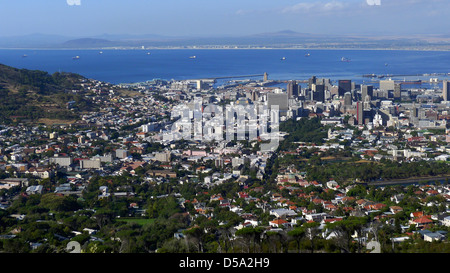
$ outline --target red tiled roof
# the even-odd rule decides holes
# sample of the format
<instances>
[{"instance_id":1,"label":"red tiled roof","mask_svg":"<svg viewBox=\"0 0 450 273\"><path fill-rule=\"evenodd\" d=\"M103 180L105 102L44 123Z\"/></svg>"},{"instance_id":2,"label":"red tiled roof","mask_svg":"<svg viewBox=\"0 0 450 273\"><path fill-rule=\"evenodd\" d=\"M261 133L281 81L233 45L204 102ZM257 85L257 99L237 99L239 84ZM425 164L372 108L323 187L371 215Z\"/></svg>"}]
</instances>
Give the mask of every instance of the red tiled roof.
<instances>
[{"instance_id":1,"label":"red tiled roof","mask_svg":"<svg viewBox=\"0 0 450 273\"><path fill-rule=\"evenodd\" d=\"M419 224L425 224L434 222L432 220L425 216L423 216L418 218L417 218L412 221Z\"/></svg>"},{"instance_id":2,"label":"red tiled roof","mask_svg":"<svg viewBox=\"0 0 450 273\"><path fill-rule=\"evenodd\" d=\"M272 221L271 222L271 223L279 225L283 224L288 223L286 220L280 219L276 219Z\"/></svg>"}]
</instances>

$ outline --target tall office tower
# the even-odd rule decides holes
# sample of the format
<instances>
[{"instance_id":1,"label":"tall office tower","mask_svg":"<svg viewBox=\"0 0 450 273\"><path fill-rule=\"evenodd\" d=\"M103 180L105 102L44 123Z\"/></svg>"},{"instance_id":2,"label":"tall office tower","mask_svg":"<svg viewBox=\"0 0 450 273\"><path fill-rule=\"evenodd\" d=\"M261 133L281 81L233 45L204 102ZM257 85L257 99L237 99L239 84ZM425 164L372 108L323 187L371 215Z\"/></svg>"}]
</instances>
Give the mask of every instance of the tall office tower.
<instances>
[{"instance_id":1,"label":"tall office tower","mask_svg":"<svg viewBox=\"0 0 450 273\"><path fill-rule=\"evenodd\" d=\"M255 102L256 101L258 100L260 95L259 91L253 90L251 93L251 100Z\"/></svg>"},{"instance_id":2,"label":"tall office tower","mask_svg":"<svg viewBox=\"0 0 450 273\"><path fill-rule=\"evenodd\" d=\"M391 91L395 90L395 82L392 80L380 80L379 82L380 88L378 89L386 91Z\"/></svg>"},{"instance_id":3,"label":"tall office tower","mask_svg":"<svg viewBox=\"0 0 450 273\"><path fill-rule=\"evenodd\" d=\"M416 118L418 115L418 109L415 104L414 102L413 105L410 111L410 118Z\"/></svg>"},{"instance_id":4,"label":"tall office tower","mask_svg":"<svg viewBox=\"0 0 450 273\"><path fill-rule=\"evenodd\" d=\"M294 81L289 81L287 85L287 89L288 97L291 98L295 98L299 96L299 88L300 86Z\"/></svg>"},{"instance_id":5,"label":"tall office tower","mask_svg":"<svg viewBox=\"0 0 450 273\"><path fill-rule=\"evenodd\" d=\"M444 81L443 82L443 97L444 101L449 101L450 97L450 82L446 80Z\"/></svg>"},{"instance_id":6,"label":"tall office tower","mask_svg":"<svg viewBox=\"0 0 450 273\"><path fill-rule=\"evenodd\" d=\"M401 98L401 89L402 87L400 83L395 83L394 85L394 89L393 96L394 94L394 99L397 98Z\"/></svg>"},{"instance_id":7,"label":"tall office tower","mask_svg":"<svg viewBox=\"0 0 450 273\"><path fill-rule=\"evenodd\" d=\"M313 85L312 100L320 102L325 102L325 85L319 84L321 85Z\"/></svg>"},{"instance_id":8,"label":"tall office tower","mask_svg":"<svg viewBox=\"0 0 450 273\"><path fill-rule=\"evenodd\" d=\"M358 90L356 90L352 88L351 95L352 95L352 99L355 101L359 101L360 100L359 95L357 91ZM344 95L345 97L345 94Z\"/></svg>"},{"instance_id":9,"label":"tall office tower","mask_svg":"<svg viewBox=\"0 0 450 273\"><path fill-rule=\"evenodd\" d=\"M266 71L264 74L264 78L263 79L264 81L268 81L268 74Z\"/></svg>"},{"instance_id":10,"label":"tall office tower","mask_svg":"<svg viewBox=\"0 0 450 273\"><path fill-rule=\"evenodd\" d=\"M350 92L346 92L344 95L344 104L345 106L349 106L352 105L352 96Z\"/></svg>"},{"instance_id":11,"label":"tall office tower","mask_svg":"<svg viewBox=\"0 0 450 273\"><path fill-rule=\"evenodd\" d=\"M351 92L351 80L339 80L338 83L338 96L339 96L343 97L346 92Z\"/></svg>"},{"instance_id":12,"label":"tall office tower","mask_svg":"<svg viewBox=\"0 0 450 273\"><path fill-rule=\"evenodd\" d=\"M267 94L267 98L268 106L270 107L276 105L278 106L280 111L283 110L285 111L288 110L288 97L287 93L269 93Z\"/></svg>"},{"instance_id":13,"label":"tall office tower","mask_svg":"<svg viewBox=\"0 0 450 273\"><path fill-rule=\"evenodd\" d=\"M362 85L361 90L362 93L361 96L362 101L365 101L365 97L368 96L372 99L373 97L373 86L367 85Z\"/></svg>"},{"instance_id":14,"label":"tall office tower","mask_svg":"<svg viewBox=\"0 0 450 273\"><path fill-rule=\"evenodd\" d=\"M357 104L356 110L357 110L356 112L358 125L362 125L364 122L364 116L363 103L358 101Z\"/></svg>"},{"instance_id":15,"label":"tall office tower","mask_svg":"<svg viewBox=\"0 0 450 273\"><path fill-rule=\"evenodd\" d=\"M354 82L351 82L351 89L353 90L362 88L361 87L361 85Z\"/></svg>"},{"instance_id":16,"label":"tall office tower","mask_svg":"<svg viewBox=\"0 0 450 273\"><path fill-rule=\"evenodd\" d=\"M308 81L308 88L311 89L312 89L314 84L316 84L317 80L316 76L312 76Z\"/></svg>"}]
</instances>

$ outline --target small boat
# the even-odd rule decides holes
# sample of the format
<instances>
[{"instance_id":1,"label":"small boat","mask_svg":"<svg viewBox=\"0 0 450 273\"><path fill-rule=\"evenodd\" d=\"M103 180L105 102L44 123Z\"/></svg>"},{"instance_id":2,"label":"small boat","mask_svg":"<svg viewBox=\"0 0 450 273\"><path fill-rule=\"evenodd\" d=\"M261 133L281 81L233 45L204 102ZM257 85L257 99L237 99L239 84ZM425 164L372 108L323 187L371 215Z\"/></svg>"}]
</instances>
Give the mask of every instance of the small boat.
<instances>
[{"instance_id":1,"label":"small boat","mask_svg":"<svg viewBox=\"0 0 450 273\"><path fill-rule=\"evenodd\" d=\"M350 59L343 57L341 59L342 62L350 62Z\"/></svg>"},{"instance_id":2,"label":"small boat","mask_svg":"<svg viewBox=\"0 0 450 273\"><path fill-rule=\"evenodd\" d=\"M76 56L72 58L72 59L76 60L81 58L78 56Z\"/></svg>"},{"instance_id":3,"label":"small boat","mask_svg":"<svg viewBox=\"0 0 450 273\"><path fill-rule=\"evenodd\" d=\"M28 57L25 53L24 55L22 55L23 58Z\"/></svg>"},{"instance_id":4,"label":"small boat","mask_svg":"<svg viewBox=\"0 0 450 273\"><path fill-rule=\"evenodd\" d=\"M103 54L102 50L101 52L100 50L99 54Z\"/></svg>"},{"instance_id":5,"label":"small boat","mask_svg":"<svg viewBox=\"0 0 450 273\"><path fill-rule=\"evenodd\" d=\"M147 55L151 55L151 53L149 52L147 52Z\"/></svg>"},{"instance_id":6,"label":"small boat","mask_svg":"<svg viewBox=\"0 0 450 273\"><path fill-rule=\"evenodd\" d=\"M281 60L286 60L286 57L282 57Z\"/></svg>"},{"instance_id":7,"label":"small boat","mask_svg":"<svg viewBox=\"0 0 450 273\"><path fill-rule=\"evenodd\" d=\"M195 57L197 56L191 56L188 58L193 59L197 58Z\"/></svg>"},{"instance_id":8,"label":"small boat","mask_svg":"<svg viewBox=\"0 0 450 273\"><path fill-rule=\"evenodd\" d=\"M308 53L304 55L306 56L304 57L309 57L310 55L310 53Z\"/></svg>"}]
</instances>

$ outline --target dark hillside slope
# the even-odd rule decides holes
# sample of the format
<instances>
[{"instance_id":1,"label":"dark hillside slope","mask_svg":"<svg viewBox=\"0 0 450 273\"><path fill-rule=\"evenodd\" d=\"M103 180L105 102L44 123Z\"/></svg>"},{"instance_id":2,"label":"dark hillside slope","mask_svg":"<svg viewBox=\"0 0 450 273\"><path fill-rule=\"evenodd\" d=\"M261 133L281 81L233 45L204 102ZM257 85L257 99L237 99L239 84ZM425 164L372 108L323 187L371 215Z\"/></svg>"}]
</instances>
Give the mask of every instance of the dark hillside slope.
<instances>
[{"instance_id":1,"label":"dark hillside slope","mask_svg":"<svg viewBox=\"0 0 450 273\"><path fill-rule=\"evenodd\" d=\"M92 109L94 107L83 95L81 83L87 79L79 75L71 73L58 73L50 74L43 71L35 70L19 69L0 64L0 124L8 124L15 121L37 122L40 118L66 120L73 120L78 118L78 112ZM68 102L74 102L76 108L68 109Z\"/></svg>"}]
</instances>

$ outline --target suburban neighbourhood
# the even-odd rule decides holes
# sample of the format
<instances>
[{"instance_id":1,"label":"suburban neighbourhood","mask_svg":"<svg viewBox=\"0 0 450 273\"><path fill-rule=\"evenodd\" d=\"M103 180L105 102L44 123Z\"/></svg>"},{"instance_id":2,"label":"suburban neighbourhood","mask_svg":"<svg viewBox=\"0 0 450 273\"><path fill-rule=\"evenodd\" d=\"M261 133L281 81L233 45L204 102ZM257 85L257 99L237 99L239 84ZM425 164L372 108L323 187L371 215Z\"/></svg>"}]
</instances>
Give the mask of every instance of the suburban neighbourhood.
<instances>
[{"instance_id":1,"label":"suburban neighbourhood","mask_svg":"<svg viewBox=\"0 0 450 273\"><path fill-rule=\"evenodd\" d=\"M33 123L18 117L0 127L0 251L5 252L78 252L133 253L137 252L180 253L298 253L323 252L370 253L449 252L448 233L450 229L450 199L449 168L450 146L448 82L424 84L417 88L389 79L377 80L377 86L354 84L350 80L334 81L314 77L301 81L271 81L265 73L264 79L232 81L217 86L215 81L205 80L166 81L156 80L140 83L114 85L94 80L84 79L68 92L80 95L98 107L98 111L82 111L78 120ZM70 101L66 106L69 111L79 112L77 101ZM70 248L75 241L80 248Z\"/></svg>"}]
</instances>

